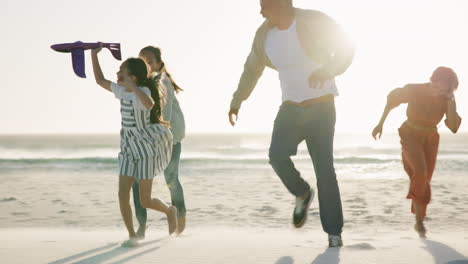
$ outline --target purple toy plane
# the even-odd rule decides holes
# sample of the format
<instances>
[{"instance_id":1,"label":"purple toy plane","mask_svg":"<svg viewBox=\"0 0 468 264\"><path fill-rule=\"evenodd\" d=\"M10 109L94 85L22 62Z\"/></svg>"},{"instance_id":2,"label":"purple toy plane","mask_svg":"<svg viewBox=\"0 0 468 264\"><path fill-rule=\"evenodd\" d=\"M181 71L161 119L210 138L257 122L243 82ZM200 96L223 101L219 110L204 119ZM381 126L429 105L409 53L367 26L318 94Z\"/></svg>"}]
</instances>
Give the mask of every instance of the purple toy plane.
<instances>
[{"instance_id":1,"label":"purple toy plane","mask_svg":"<svg viewBox=\"0 0 468 264\"><path fill-rule=\"evenodd\" d=\"M85 43L78 41L74 43L67 43L52 45L51 48L56 51L66 53L72 52L72 62L74 71L79 77L86 78L85 69L85 65L84 50L98 48L100 44L98 43ZM109 49L116 60L121 60L121 56L120 43L103 43L103 47Z\"/></svg>"}]
</instances>

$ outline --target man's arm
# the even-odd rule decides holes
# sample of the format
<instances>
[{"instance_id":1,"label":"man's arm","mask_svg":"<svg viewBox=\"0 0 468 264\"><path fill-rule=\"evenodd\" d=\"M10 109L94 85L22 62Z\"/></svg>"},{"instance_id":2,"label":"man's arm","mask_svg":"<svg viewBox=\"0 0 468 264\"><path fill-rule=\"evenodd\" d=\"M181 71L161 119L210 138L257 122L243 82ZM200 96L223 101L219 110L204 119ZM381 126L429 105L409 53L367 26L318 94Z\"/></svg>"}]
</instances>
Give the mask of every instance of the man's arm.
<instances>
[{"instance_id":1,"label":"man's arm","mask_svg":"<svg viewBox=\"0 0 468 264\"><path fill-rule=\"evenodd\" d=\"M258 51L256 51L256 39L255 39L250 53L244 65L244 70L241 76L237 89L233 95L232 102L231 100L229 115L228 113L230 123L234 126L237 119L238 113L242 103L245 100L249 97L256 85L265 68L265 63L259 58Z\"/></svg>"},{"instance_id":2,"label":"man's arm","mask_svg":"<svg viewBox=\"0 0 468 264\"><path fill-rule=\"evenodd\" d=\"M329 53L323 55L328 58L323 62L323 66L320 70L311 75L309 81L313 87L313 83L326 81L344 73L348 69L352 62L354 57L355 49L354 45L340 25L335 22L332 18L321 12L315 11L310 16L312 17L309 22L319 24L319 31L313 31L320 34L321 46L325 48L324 52Z\"/></svg>"},{"instance_id":3,"label":"man's arm","mask_svg":"<svg viewBox=\"0 0 468 264\"><path fill-rule=\"evenodd\" d=\"M352 62L354 57L355 49L354 45L345 32L341 26L332 21L330 27L330 35L326 37L327 41L332 48L331 53L329 64L325 66L332 76L337 76L342 74L348 69Z\"/></svg>"}]
</instances>

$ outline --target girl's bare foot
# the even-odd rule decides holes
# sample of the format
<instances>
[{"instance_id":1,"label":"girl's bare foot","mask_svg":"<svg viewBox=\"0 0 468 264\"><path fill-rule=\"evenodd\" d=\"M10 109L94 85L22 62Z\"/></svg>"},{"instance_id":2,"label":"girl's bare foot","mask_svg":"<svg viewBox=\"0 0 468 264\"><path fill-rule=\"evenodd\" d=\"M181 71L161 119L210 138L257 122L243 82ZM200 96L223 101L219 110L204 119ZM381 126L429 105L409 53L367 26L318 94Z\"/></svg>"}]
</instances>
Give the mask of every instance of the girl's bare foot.
<instances>
[{"instance_id":1,"label":"girl's bare foot","mask_svg":"<svg viewBox=\"0 0 468 264\"><path fill-rule=\"evenodd\" d=\"M177 234L181 234L184 231L185 227L186 220L185 216L181 216L183 217L178 217L177 222Z\"/></svg>"},{"instance_id":2,"label":"girl's bare foot","mask_svg":"<svg viewBox=\"0 0 468 264\"><path fill-rule=\"evenodd\" d=\"M168 226L169 230L169 234L171 234L175 232L177 227L177 210L175 206L170 206L169 209L169 211L167 215Z\"/></svg>"},{"instance_id":3,"label":"girl's bare foot","mask_svg":"<svg viewBox=\"0 0 468 264\"><path fill-rule=\"evenodd\" d=\"M426 229L422 221L417 221L414 228L415 228L415 229L418 233L421 239L422 238L426 238Z\"/></svg>"},{"instance_id":4,"label":"girl's bare foot","mask_svg":"<svg viewBox=\"0 0 468 264\"><path fill-rule=\"evenodd\" d=\"M138 242L136 237L131 237L131 238L123 242L121 245L123 247L129 248L138 246Z\"/></svg>"}]
</instances>

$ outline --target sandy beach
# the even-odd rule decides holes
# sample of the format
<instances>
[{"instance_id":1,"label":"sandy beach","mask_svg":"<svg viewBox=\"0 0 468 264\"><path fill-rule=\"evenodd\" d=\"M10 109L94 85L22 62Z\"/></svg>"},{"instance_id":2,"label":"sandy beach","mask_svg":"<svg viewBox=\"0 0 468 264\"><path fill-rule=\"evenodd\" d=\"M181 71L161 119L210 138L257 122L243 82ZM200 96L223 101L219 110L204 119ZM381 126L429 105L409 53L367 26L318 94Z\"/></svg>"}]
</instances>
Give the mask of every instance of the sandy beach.
<instances>
[{"instance_id":1,"label":"sandy beach","mask_svg":"<svg viewBox=\"0 0 468 264\"><path fill-rule=\"evenodd\" d=\"M433 180L433 198L428 211L428 240L420 240L413 229L414 217L409 213L410 201L405 198L408 187L408 180L398 159L398 144L392 149L386 149L386 144L391 145L393 139L358 150L343 143L352 141L337 137L338 148L335 159L342 197L345 222L343 237L345 245L341 250L327 249L327 238L321 227L317 199L313 201L306 226L299 230L293 228L290 222L295 199L286 190L265 159L268 136L236 141L236 137L222 136L218 139L211 137L212 145L206 145L207 136L188 138L181 166L181 176L187 203L187 230L180 236L167 236L167 222L163 215L149 210L147 238L135 249L120 248L120 243L128 237L119 214L117 198L116 160L105 155L114 155L115 139L108 144L100 139L86 138L86 143L70 143L72 156L62 149L60 155L68 158L56 160L53 156L56 149L31 150L27 160L19 159L21 149L27 140L23 139L13 147L3 143L4 154L17 157L2 160L0 183L0 247L1 263L247 263L291 264L298 263L468 263L468 200L464 145L460 141L446 140L442 144L439 166ZM296 160L299 168L313 187L316 182L312 166L301 148ZM163 177L157 176L153 186L153 195L170 202L170 196ZM51 157L45 158L34 157L38 152Z\"/></svg>"},{"instance_id":2,"label":"sandy beach","mask_svg":"<svg viewBox=\"0 0 468 264\"><path fill-rule=\"evenodd\" d=\"M403 264L468 264L468 34L468 0L329 1L325 0L146 1L25 1L2 0L0 10L2 97L0 111L0 264ZM186 215L184 233L169 235L166 214L148 209L146 237L135 248L122 247L132 233L126 200L130 179L121 180L120 195L128 232L119 207L119 173L142 179L153 179L151 196L178 208L180 217ZM149 182L143 182L139 191L144 205L174 214L174 209L148 199ZM408 195L410 180L402 165L402 154L412 181L411 199L415 199L420 235L427 229L427 239L418 235ZM296 168L316 193L305 215L308 189L289 163L289 154ZM164 124L168 124L172 134L172 162L165 166L171 143ZM166 168L166 176L173 193L172 198L163 172L155 176L151 167ZM135 230L139 228L132 193L130 199ZM342 233L342 248L340 238L323 232L321 218L329 233ZM322 190L317 190L316 168ZM424 209L430 195L426 216L423 220Z\"/></svg>"},{"instance_id":3,"label":"sandy beach","mask_svg":"<svg viewBox=\"0 0 468 264\"><path fill-rule=\"evenodd\" d=\"M411 232L395 232L389 229L374 233L350 232L346 233L346 245L340 249L329 249L322 242L327 238L322 232L252 228L248 229L218 227L212 228L194 228L181 236L167 236L159 232L149 232L148 237L138 248L119 248L119 243L123 237L121 231L91 231L31 229L2 230L0 241L2 245L0 252L4 263L46 263L55 264L78 263L183 263L234 263L290 264L301 263L318 264L357 263L361 264L384 263L404 264L409 263L437 263L464 264L468 263L466 242L468 238L465 234L446 232L435 234L429 240L420 240Z\"/></svg>"}]
</instances>

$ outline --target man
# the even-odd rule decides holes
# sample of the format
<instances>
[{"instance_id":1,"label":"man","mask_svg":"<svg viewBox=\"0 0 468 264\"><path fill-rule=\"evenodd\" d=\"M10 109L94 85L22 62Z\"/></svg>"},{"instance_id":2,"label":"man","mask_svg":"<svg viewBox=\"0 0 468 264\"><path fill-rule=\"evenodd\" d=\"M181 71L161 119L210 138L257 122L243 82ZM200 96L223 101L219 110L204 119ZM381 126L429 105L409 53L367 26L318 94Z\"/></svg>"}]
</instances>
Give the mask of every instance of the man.
<instances>
[{"instance_id":1,"label":"man","mask_svg":"<svg viewBox=\"0 0 468 264\"><path fill-rule=\"evenodd\" d=\"M296 204L293 214L293 225L298 228L302 227L306 221L308 208L314 197L314 191L295 168L290 156L296 155L299 143L305 140L315 169L322 226L328 237L330 247L339 247L343 245L341 237L343 218L340 194L333 163L333 149L334 129L336 117L334 99L338 94L334 78L346 71L353 59L354 49L341 28L328 16L318 11L294 8L291 0L261 0L261 14L267 19L256 32L252 48L244 66L244 70L230 106L229 121L234 126L242 102L248 98L266 66L278 71L282 92L282 104L275 120L269 154L270 163L275 171L289 191L296 197Z\"/></svg>"}]
</instances>

